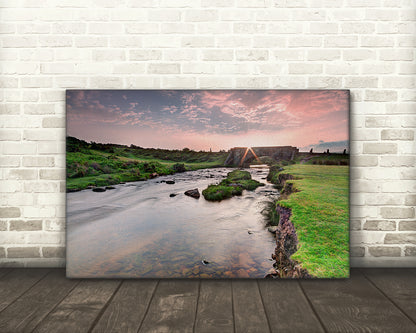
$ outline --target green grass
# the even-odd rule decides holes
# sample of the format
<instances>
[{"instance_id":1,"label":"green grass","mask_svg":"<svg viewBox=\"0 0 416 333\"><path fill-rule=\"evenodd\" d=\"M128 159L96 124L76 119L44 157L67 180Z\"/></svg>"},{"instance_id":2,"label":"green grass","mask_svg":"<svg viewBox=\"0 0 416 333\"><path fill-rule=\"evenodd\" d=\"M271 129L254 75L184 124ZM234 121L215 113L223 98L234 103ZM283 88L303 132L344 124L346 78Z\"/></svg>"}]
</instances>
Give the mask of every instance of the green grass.
<instances>
[{"instance_id":1,"label":"green grass","mask_svg":"<svg viewBox=\"0 0 416 333\"><path fill-rule=\"evenodd\" d=\"M202 193L205 199L211 201L220 201L231 197L237 195L241 195L244 189L252 191L253 190L260 186L264 186L265 185L255 180L251 179L251 174L247 171L239 170L235 170L228 173L226 178L221 181L218 185L209 185L207 189L203 190Z\"/></svg>"},{"instance_id":2,"label":"green grass","mask_svg":"<svg viewBox=\"0 0 416 333\"><path fill-rule=\"evenodd\" d=\"M169 175L174 173L213 167L222 166L228 153L222 152L213 153L207 152L196 152L188 149L180 150L148 149L136 147L107 144L89 144L85 141L70 137L67 137L67 154L66 158L67 170L67 190L78 190L87 188L89 186L101 186L112 185L125 182L145 180L151 178L155 175ZM182 160L178 157L182 156Z\"/></svg>"},{"instance_id":3,"label":"green grass","mask_svg":"<svg viewBox=\"0 0 416 333\"><path fill-rule=\"evenodd\" d=\"M296 179L286 181L293 184L294 189L298 191L291 194L285 199L277 203L292 210L291 220L295 227L299 241L299 250L291 257L300 262L303 268L307 269L312 276L325 278L334 277L349 277L349 212L348 205L349 187L348 176L349 172L347 166L307 165L297 164L285 167L284 173L293 175Z\"/></svg>"}]
</instances>

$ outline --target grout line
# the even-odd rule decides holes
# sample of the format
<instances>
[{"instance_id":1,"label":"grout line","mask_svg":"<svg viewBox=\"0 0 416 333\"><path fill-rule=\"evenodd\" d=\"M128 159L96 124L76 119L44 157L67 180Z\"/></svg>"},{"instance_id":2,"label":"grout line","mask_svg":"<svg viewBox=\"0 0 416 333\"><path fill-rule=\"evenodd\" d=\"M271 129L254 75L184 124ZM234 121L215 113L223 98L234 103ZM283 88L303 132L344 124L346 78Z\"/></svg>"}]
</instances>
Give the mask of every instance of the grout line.
<instances>
[{"instance_id":1,"label":"grout line","mask_svg":"<svg viewBox=\"0 0 416 333\"><path fill-rule=\"evenodd\" d=\"M96 317L90 327L88 331L87 331L88 333L92 332L92 331L110 304L121 287L124 281L120 281L119 285L117 287L114 292L105 304Z\"/></svg>"},{"instance_id":2,"label":"grout line","mask_svg":"<svg viewBox=\"0 0 416 333\"><path fill-rule=\"evenodd\" d=\"M385 297L402 313L413 323L416 325L416 321L409 316L398 304L394 301L380 288L365 274L363 270L360 269L361 274L362 274L367 281L374 287Z\"/></svg>"},{"instance_id":3,"label":"grout line","mask_svg":"<svg viewBox=\"0 0 416 333\"><path fill-rule=\"evenodd\" d=\"M298 280L298 284L303 294L312 310L319 322L324 332L328 332L324 324L313 305L311 301L307 295L303 287L301 282L299 281Z\"/></svg>"},{"instance_id":4,"label":"grout line","mask_svg":"<svg viewBox=\"0 0 416 333\"><path fill-rule=\"evenodd\" d=\"M261 301L266 318L268 324L269 332L272 332L271 326L272 327L270 323L268 314L267 313L266 307L265 307L263 298L260 287L259 286L258 279L256 279L256 282L257 286Z\"/></svg>"},{"instance_id":5,"label":"grout line","mask_svg":"<svg viewBox=\"0 0 416 333\"><path fill-rule=\"evenodd\" d=\"M157 280L157 282L155 286L149 301L148 305L140 323L140 324L137 330L137 333L141 330L142 326L150 308L150 306L152 302L157 289L159 284L160 280Z\"/></svg>"}]
</instances>

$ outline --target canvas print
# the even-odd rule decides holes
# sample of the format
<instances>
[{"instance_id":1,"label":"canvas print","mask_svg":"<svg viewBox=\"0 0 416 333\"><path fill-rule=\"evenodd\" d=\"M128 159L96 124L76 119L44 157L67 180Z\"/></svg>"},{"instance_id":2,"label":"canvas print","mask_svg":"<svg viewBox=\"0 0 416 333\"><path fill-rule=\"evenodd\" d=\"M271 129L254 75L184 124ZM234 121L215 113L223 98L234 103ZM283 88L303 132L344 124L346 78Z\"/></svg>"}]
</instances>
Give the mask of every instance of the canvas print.
<instances>
[{"instance_id":1,"label":"canvas print","mask_svg":"<svg viewBox=\"0 0 416 333\"><path fill-rule=\"evenodd\" d=\"M344 278L349 276L349 91L345 90L67 90L66 95L67 133L66 141L67 237L67 277L89 278Z\"/></svg>"}]
</instances>

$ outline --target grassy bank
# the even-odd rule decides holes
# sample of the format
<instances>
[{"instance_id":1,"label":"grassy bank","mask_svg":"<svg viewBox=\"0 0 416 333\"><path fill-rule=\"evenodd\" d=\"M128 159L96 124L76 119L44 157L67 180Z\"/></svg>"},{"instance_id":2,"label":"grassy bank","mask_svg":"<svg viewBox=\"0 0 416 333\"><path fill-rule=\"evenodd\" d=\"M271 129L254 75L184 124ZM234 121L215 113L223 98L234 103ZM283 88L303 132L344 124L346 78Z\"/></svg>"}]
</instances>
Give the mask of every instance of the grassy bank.
<instances>
[{"instance_id":1,"label":"grassy bank","mask_svg":"<svg viewBox=\"0 0 416 333\"><path fill-rule=\"evenodd\" d=\"M290 208L292 212L291 220L295 227L299 242L299 249L291 258L300 262L303 268L307 269L310 274L316 277L348 277L349 273L349 223L348 200L349 193L348 166L312 165L295 165L285 166L284 171L279 171L278 168L273 169L269 177L273 183L278 183L279 174L289 174L296 179L286 179L286 186L290 188L292 193L284 197L277 202L280 206Z\"/></svg>"},{"instance_id":2,"label":"grassy bank","mask_svg":"<svg viewBox=\"0 0 416 333\"><path fill-rule=\"evenodd\" d=\"M221 181L218 185L209 185L207 189L203 190L202 193L205 199L211 201L220 201L224 199L229 198L236 195L241 195L244 189L247 190L255 190L257 187L265 185L255 180L251 179L251 174L247 171L239 170L235 170L228 173L226 178Z\"/></svg>"},{"instance_id":3,"label":"grassy bank","mask_svg":"<svg viewBox=\"0 0 416 333\"><path fill-rule=\"evenodd\" d=\"M90 186L104 186L117 184L123 182L146 180L159 175L169 175L174 173L213 167L222 166L227 156L226 152L196 152L186 148L182 150L149 149L133 146L126 146L110 144L104 144L90 143L70 137L67 137L67 154L66 158L67 168L67 190L70 191L84 189Z\"/></svg>"}]
</instances>

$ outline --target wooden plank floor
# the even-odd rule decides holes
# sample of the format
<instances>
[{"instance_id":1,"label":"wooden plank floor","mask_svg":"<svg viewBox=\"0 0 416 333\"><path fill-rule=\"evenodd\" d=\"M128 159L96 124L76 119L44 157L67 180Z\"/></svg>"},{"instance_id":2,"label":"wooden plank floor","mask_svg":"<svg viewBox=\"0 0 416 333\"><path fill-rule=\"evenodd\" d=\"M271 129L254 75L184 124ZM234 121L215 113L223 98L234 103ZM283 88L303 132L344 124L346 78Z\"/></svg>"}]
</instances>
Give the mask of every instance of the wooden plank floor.
<instances>
[{"instance_id":1,"label":"wooden plank floor","mask_svg":"<svg viewBox=\"0 0 416 333\"><path fill-rule=\"evenodd\" d=\"M89 280L66 279L64 269L18 269L2 268L0 272L0 332L95 332L256 332L416 332L416 269L351 269L351 279L335 280L168 280Z\"/></svg>"}]
</instances>

